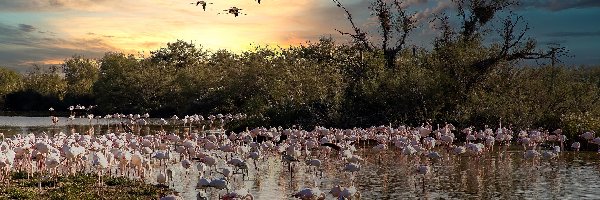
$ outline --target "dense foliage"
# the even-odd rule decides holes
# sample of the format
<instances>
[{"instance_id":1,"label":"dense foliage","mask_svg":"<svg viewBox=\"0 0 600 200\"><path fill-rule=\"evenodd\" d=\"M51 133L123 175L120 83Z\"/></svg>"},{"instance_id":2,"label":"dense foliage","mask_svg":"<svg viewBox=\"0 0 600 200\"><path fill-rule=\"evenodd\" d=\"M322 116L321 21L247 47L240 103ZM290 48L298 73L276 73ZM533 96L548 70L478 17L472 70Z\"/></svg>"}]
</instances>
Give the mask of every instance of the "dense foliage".
<instances>
[{"instance_id":1,"label":"dense foliage","mask_svg":"<svg viewBox=\"0 0 600 200\"><path fill-rule=\"evenodd\" d=\"M379 32L382 43L372 42L365 32L355 25L351 13L338 1L333 1L346 12L355 33L339 32L352 37L353 43L340 44L326 37L314 43L284 48L259 47L240 53L223 50L212 52L187 42L177 41L155 51L147 59L116 52L106 53L101 59L95 60L75 56L66 60L60 72L57 67L49 71L35 70L21 77L8 70L0 69L0 104L3 111L46 111L50 105L60 110L74 104L98 105L94 111L98 114L115 113L149 113L153 116L220 113L247 113L251 118L243 125L280 126L302 125L307 126L319 125L344 127L367 126L392 123L419 125L430 118L437 123L450 122L460 125L510 124L518 128L531 128L541 126L548 128L563 127L572 134L586 130L600 131L597 121L600 117L600 68L569 67L556 65L558 58L565 50L559 46L545 50L537 48L535 40L526 37L527 25L522 26L523 18L507 10L517 2L508 0L495 1L461 0L453 1L458 9L458 18L463 20L455 26L449 16L439 16L434 19L439 35L431 43L432 49L406 48L405 40L418 23L397 0L391 4L386 1L375 0L370 8L381 23ZM548 65L524 67L522 61L529 59L547 59L553 61Z\"/></svg>"},{"instance_id":2,"label":"dense foliage","mask_svg":"<svg viewBox=\"0 0 600 200\"><path fill-rule=\"evenodd\" d=\"M250 123L257 125L289 126L296 124L306 126L319 125L349 127L396 123L420 124L427 119L452 122L462 125L498 124L501 120L506 124L512 123L516 127L542 127L550 128L565 127L568 131L578 132L599 127L592 121L600 116L600 69L541 66L537 67L515 67L507 64L497 68L476 85L467 88L459 77L468 76L469 71L451 72L442 68L449 64L458 65L476 55L469 53L463 57L457 52L453 60L441 61L437 52L419 51L416 55L403 51L394 68L388 69L381 53L358 52L354 46L336 44L332 39L323 39L319 42L288 48L274 48L261 47L238 54L226 51L209 52L181 40L155 52L149 58L138 58L120 53L108 53L101 59L94 61L76 56L65 61L65 72L36 70L21 76L14 72L2 69L2 75L10 78L2 79L2 94L6 102L2 109L15 111L45 111L52 105L60 111L75 103L91 103L99 105L94 111L99 114L118 112L131 113L149 112L154 116L169 116L173 114L248 113L251 117Z\"/></svg>"}]
</instances>

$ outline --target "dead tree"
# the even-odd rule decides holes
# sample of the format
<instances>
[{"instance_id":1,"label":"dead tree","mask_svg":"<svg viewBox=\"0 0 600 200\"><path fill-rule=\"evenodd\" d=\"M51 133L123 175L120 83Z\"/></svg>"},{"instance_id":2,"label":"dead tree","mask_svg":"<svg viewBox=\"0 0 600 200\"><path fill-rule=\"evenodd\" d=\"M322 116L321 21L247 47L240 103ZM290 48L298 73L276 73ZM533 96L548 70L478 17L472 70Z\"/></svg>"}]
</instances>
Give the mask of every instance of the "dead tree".
<instances>
[{"instance_id":1,"label":"dead tree","mask_svg":"<svg viewBox=\"0 0 600 200\"><path fill-rule=\"evenodd\" d=\"M345 11L348 20L353 28L352 32L347 32L336 29L341 35L348 35L353 38L355 44L359 45L362 50L371 51L375 51L379 50L383 51L384 57L386 61L386 67L389 69L394 68L396 59L405 46L407 38L412 30L416 29L416 20L413 14L409 14L399 0L388 1L384 0L374 0L369 8L372 12L371 15L377 17L379 25L378 30L380 34L380 43L375 43L369 40L368 33L356 25L351 13L349 11L339 0L332 0L336 5Z\"/></svg>"},{"instance_id":2,"label":"dead tree","mask_svg":"<svg viewBox=\"0 0 600 200\"><path fill-rule=\"evenodd\" d=\"M496 32L501 40L495 43L490 43L488 48L496 47L500 49L466 66L469 71L465 89L468 90L479 83L501 63L525 60L536 60L551 59L552 63L559 62L559 57L566 55L567 51L564 47L554 45L546 49L538 49L536 39L525 37L530 28L522 17L511 11L512 8L518 5L518 1L510 0L452 0L457 9L458 16L462 18L460 23L461 27L457 30L451 27L448 16L439 16L434 19L439 21L441 25L439 28L442 33L435 43L436 48L442 46L447 46L459 43L467 43L478 40L480 41L491 33ZM501 12L506 12L508 15L499 21L497 30L490 29L493 19Z\"/></svg>"}]
</instances>

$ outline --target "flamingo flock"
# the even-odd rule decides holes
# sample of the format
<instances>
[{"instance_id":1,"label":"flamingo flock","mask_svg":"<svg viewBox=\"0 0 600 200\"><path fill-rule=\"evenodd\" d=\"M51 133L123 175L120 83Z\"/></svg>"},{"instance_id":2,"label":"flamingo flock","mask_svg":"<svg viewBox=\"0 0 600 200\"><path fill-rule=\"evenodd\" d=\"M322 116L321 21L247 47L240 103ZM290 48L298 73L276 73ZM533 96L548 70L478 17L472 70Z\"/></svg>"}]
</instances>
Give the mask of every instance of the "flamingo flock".
<instances>
[{"instance_id":1,"label":"flamingo flock","mask_svg":"<svg viewBox=\"0 0 600 200\"><path fill-rule=\"evenodd\" d=\"M500 127L495 130L487 126L477 132L473 126L460 130L448 123L435 129L428 123L417 127L401 126L396 127L386 126L346 129L327 128L318 126L311 130L276 127L267 128L261 127L246 130L238 133L225 131L224 124L229 120L244 119L246 115L211 115L205 118L199 115L186 116L181 119L176 116L170 118L171 122L165 119L160 119L161 128L152 134L140 135L134 132L147 124L148 114L129 115L113 114L102 118L126 120L118 124L131 128L115 132L97 135L93 132L66 134L62 132L54 135L42 134L21 134L2 139L0 146L0 181L5 181L11 172L20 171L32 176L35 172L55 177L83 173L95 173L99 176L98 185L102 185L103 176L124 177L142 180L152 184L172 186L178 173L183 180L190 180L192 176L197 178L198 198L206 198L207 193L218 194L223 199L253 199L253 195L245 187L233 186L235 182L243 181L254 173L258 174L272 167L261 163L275 159L281 162L284 170L293 176L296 168L303 166L313 172L315 179L322 176L325 167L337 169L348 181L329 189L327 194L317 185L304 188L289 196L298 199L324 199L328 196L339 199L360 199L361 193L354 184L364 165L381 162L381 154L392 153L397 162L411 163L414 167L414 176L423 176L423 190L427 178L435 173L434 165L452 159L467 159L478 160L499 147L500 155L514 142L523 147L523 159L536 161L556 159L565 148L563 144L567 139L560 129L552 132L543 129L514 131L507 127ZM579 136L591 144L600 145L600 138L590 131ZM181 133L167 131L161 126L176 123L188 129ZM368 148L378 156L370 163L357 152ZM574 150L580 150L581 143L575 141L570 147ZM176 193L161 199L182 199ZM183 170L173 171L174 165Z\"/></svg>"}]
</instances>

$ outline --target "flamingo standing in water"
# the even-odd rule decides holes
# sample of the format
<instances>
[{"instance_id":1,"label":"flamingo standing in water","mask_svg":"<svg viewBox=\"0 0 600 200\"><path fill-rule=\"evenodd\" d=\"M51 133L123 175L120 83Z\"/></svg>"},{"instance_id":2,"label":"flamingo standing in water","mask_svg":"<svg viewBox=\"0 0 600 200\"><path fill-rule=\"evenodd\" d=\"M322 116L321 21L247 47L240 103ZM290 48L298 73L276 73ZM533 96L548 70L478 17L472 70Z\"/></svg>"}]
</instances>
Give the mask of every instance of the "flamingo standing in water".
<instances>
[{"instance_id":1,"label":"flamingo standing in water","mask_svg":"<svg viewBox=\"0 0 600 200\"><path fill-rule=\"evenodd\" d=\"M304 188L293 195L293 197L298 198L302 200L324 200L325 198L325 193L323 193L320 189L316 188Z\"/></svg>"},{"instance_id":2,"label":"flamingo standing in water","mask_svg":"<svg viewBox=\"0 0 600 200\"><path fill-rule=\"evenodd\" d=\"M247 191L249 190L245 189L239 189L234 191L233 191L226 194L221 198L224 200L253 200L254 198L252 194Z\"/></svg>"},{"instance_id":3,"label":"flamingo standing in water","mask_svg":"<svg viewBox=\"0 0 600 200\"><path fill-rule=\"evenodd\" d=\"M341 187L339 184L331 189L329 193L331 194L338 199L342 200L343 199L352 199L357 198L355 199L360 199L360 193L354 186L346 187Z\"/></svg>"},{"instance_id":4,"label":"flamingo standing in water","mask_svg":"<svg viewBox=\"0 0 600 200\"><path fill-rule=\"evenodd\" d=\"M351 179L352 185L355 178L355 173L359 171L360 171L361 166L359 164L355 163L348 163L344 166L343 171L352 173L351 174Z\"/></svg>"},{"instance_id":5,"label":"flamingo standing in water","mask_svg":"<svg viewBox=\"0 0 600 200\"><path fill-rule=\"evenodd\" d=\"M571 148L575 149L577 152L578 152L581 146L582 145L578 142L574 142L573 144L572 142Z\"/></svg>"},{"instance_id":6,"label":"flamingo standing in water","mask_svg":"<svg viewBox=\"0 0 600 200\"><path fill-rule=\"evenodd\" d=\"M426 187L425 182L425 178L431 171L431 167L427 165L419 165L416 170L417 174L424 176L422 178L423 191L425 191ZM415 186L416 188L416 185Z\"/></svg>"}]
</instances>

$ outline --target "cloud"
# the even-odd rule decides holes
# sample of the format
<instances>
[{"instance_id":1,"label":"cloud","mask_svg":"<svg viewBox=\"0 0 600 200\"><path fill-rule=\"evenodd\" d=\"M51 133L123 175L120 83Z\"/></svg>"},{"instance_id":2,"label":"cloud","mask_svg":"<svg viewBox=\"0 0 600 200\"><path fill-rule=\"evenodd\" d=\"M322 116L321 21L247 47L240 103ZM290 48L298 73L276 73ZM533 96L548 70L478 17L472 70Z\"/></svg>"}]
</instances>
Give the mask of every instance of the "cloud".
<instances>
[{"instance_id":1,"label":"cloud","mask_svg":"<svg viewBox=\"0 0 600 200\"><path fill-rule=\"evenodd\" d=\"M418 22L420 22L424 20L426 20L430 17L434 15L443 13L444 12L451 7L450 2L446 1L439 1L435 8L426 8L425 10L418 12L414 15L414 19Z\"/></svg>"},{"instance_id":2,"label":"cloud","mask_svg":"<svg viewBox=\"0 0 600 200\"><path fill-rule=\"evenodd\" d=\"M36 28L34 26L25 24L19 24L18 27L19 25L19 30L20 30L24 32L31 32L36 30Z\"/></svg>"},{"instance_id":3,"label":"cloud","mask_svg":"<svg viewBox=\"0 0 600 200\"><path fill-rule=\"evenodd\" d=\"M556 40L540 40L539 43L543 45L563 45L569 42L568 40L560 39Z\"/></svg>"},{"instance_id":4,"label":"cloud","mask_svg":"<svg viewBox=\"0 0 600 200\"><path fill-rule=\"evenodd\" d=\"M403 8L407 8L411 6L416 6L425 4L429 1L427 0L406 0L401 2L401 7Z\"/></svg>"},{"instance_id":5,"label":"cloud","mask_svg":"<svg viewBox=\"0 0 600 200\"><path fill-rule=\"evenodd\" d=\"M38 33L41 31L33 31L38 28L24 24L13 25L5 24L0 22L0 62L0 66L11 68L23 72L28 70L34 64L44 65L55 64L60 64L64 59L74 55L83 55L89 57L99 57L108 51L113 51L117 49L106 43L104 36L98 36L79 38L61 38L48 33Z\"/></svg>"},{"instance_id":6,"label":"cloud","mask_svg":"<svg viewBox=\"0 0 600 200\"><path fill-rule=\"evenodd\" d=\"M567 32L555 32L547 34L546 35L546 36L553 37L600 37L600 31L571 31Z\"/></svg>"},{"instance_id":7,"label":"cloud","mask_svg":"<svg viewBox=\"0 0 600 200\"><path fill-rule=\"evenodd\" d=\"M350 37L339 34L335 29L347 32L353 31L344 11L329 0L265 1L259 5L254 1L224 0L214 1L205 11L189 3L193 1L157 0L82 0L0 0L0 65L26 66L30 63L50 63L62 60L74 54L97 57L101 56L107 51L120 51L125 53L148 52L178 39L200 44L210 50L227 49L236 52L250 49L248 44L279 46L285 47L316 40L323 36L329 36L340 42L350 41ZM409 37L409 42L428 44L437 32L427 28L427 23L433 15L449 11L452 7L451 0L434 1L422 0L404 0L402 6L419 21L419 27ZM377 21L369 8L374 0L340 0L354 17L356 23L363 31L367 31L374 42L380 42ZM529 10L542 8L552 10L589 7L600 3L593 1L524 0L523 9ZM549 40L562 40L558 37L593 37L597 33L571 32L548 33ZM228 15L216 15L231 6L241 7L246 15L235 17ZM585 32L591 28L580 29Z\"/></svg>"},{"instance_id":8,"label":"cloud","mask_svg":"<svg viewBox=\"0 0 600 200\"><path fill-rule=\"evenodd\" d=\"M103 4L110 1L115 1L113 0L0 0L0 11L22 12L35 11L62 11L71 9L75 9L92 10L100 8L104 8Z\"/></svg>"},{"instance_id":9,"label":"cloud","mask_svg":"<svg viewBox=\"0 0 600 200\"><path fill-rule=\"evenodd\" d=\"M525 0L520 2L521 4L520 6L525 8L530 7L540 8L552 11L559 11L568 9L581 8L595 8L600 7L600 0Z\"/></svg>"}]
</instances>

